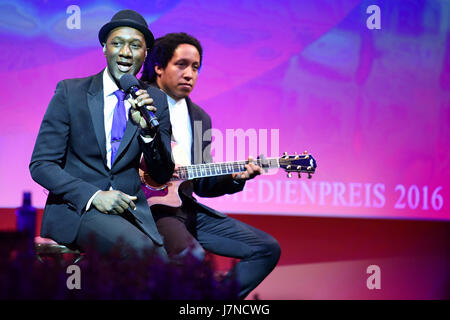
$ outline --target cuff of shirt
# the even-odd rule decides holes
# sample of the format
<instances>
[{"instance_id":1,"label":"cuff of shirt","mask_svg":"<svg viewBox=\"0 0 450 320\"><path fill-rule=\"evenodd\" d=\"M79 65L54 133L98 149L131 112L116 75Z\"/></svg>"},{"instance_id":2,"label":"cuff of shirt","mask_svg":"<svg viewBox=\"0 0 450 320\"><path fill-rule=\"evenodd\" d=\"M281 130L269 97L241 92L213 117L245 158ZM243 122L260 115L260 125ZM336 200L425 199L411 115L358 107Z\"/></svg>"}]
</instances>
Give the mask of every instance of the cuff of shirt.
<instances>
[{"instance_id":1,"label":"cuff of shirt","mask_svg":"<svg viewBox=\"0 0 450 320\"><path fill-rule=\"evenodd\" d=\"M98 190L89 200L86 206L86 213L89 210L93 200L95 197L101 190Z\"/></svg>"},{"instance_id":2,"label":"cuff of shirt","mask_svg":"<svg viewBox=\"0 0 450 320\"><path fill-rule=\"evenodd\" d=\"M146 137L142 135L140 135L144 143L149 143L153 141L154 139L155 138L147 137Z\"/></svg>"}]
</instances>

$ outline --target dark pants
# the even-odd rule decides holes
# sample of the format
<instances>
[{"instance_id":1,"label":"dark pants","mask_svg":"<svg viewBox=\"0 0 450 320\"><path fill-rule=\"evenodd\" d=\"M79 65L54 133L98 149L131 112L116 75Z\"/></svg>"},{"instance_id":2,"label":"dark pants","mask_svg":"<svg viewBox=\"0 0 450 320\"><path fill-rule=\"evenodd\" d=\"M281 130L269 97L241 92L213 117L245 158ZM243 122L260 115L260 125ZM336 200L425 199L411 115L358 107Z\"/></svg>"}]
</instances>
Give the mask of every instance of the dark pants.
<instances>
[{"instance_id":1,"label":"dark pants","mask_svg":"<svg viewBox=\"0 0 450 320\"><path fill-rule=\"evenodd\" d=\"M78 234L75 243L76 247L83 249L95 247L93 248L102 254L111 254L118 244L122 244L124 249L129 248L141 258L143 253L155 251L165 262L167 259L167 254L164 247L156 245L151 238L144 233L137 225L133 223L131 216L125 214L119 215L102 213L95 209L90 209L82 219ZM129 258L129 252L123 250L121 256L124 259Z\"/></svg>"},{"instance_id":2,"label":"dark pants","mask_svg":"<svg viewBox=\"0 0 450 320\"><path fill-rule=\"evenodd\" d=\"M279 260L281 250L277 241L271 235L230 217L219 217L206 212L187 210L180 210L174 215L164 214L160 215L154 214L158 229L164 239L164 245L170 257L190 251L194 255L202 259L201 247L217 255L242 259L234 267L229 274L235 274L240 287L239 295L241 299L245 298L253 289L257 287L274 268Z\"/></svg>"}]
</instances>

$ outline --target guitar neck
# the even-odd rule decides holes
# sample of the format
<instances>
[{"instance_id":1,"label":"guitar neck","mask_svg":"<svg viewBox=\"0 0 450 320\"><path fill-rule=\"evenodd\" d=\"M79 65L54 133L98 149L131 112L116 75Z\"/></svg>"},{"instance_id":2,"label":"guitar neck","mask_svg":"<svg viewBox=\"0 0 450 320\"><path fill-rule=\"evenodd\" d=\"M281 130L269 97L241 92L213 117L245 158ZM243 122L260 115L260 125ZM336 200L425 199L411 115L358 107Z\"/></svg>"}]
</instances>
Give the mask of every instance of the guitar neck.
<instances>
[{"instance_id":1,"label":"guitar neck","mask_svg":"<svg viewBox=\"0 0 450 320\"><path fill-rule=\"evenodd\" d=\"M175 172L179 175L177 180L188 180L207 177L226 175L245 171L245 165L250 162L246 160L244 161L239 161L219 163L215 163L201 164L178 167ZM265 158L263 159L258 159L251 162L263 168L280 168L279 158Z\"/></svg>"}]
</instances>

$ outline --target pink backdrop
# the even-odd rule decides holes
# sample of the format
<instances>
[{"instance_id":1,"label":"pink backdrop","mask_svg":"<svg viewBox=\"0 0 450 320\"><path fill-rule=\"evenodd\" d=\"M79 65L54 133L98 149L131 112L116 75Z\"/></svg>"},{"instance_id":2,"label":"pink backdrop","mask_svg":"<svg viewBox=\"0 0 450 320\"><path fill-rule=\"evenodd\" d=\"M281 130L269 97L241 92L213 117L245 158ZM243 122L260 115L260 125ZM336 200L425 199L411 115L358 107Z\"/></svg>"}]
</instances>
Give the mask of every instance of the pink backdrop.
<instances>
[{"instance_id":1,"label":"pink backdrop","mask_svg":"<svg viewBox=\"0 0 450 320\"><path fill-rule=\"evenodd\" d=\"M67 78L93 75L106 66L97 38L97 31L118 9L135 8L144 15L156 37L169 32L185 31L197 37L204 45L204 62L193 99L211 115L215 129L215 161L236 160L263 152L271 156L308 150L317 160L318 170L312 179L286 178L283 172L259 177L247 184L245 191L236 195L201 201L226 212L326 216L408 218L449 220L449 151L450 64L449 5L446 1L333 1L209 1L182 0L168 2L120 1L78 1L80 12L80 29L69 29L66 23L73 13L66 13L71 2L23 1L3 1L0 5L0 46L4 55L0 62L0 150L0 207L15 207L20 204L22 190L32 190L34 205L44 207L46 192L29 177L28 165L41 120L58 81ZM368 29L367 20L373 15L365 10L374 3L380 8L381 29ZM237 150L237 141L231 138L240 130L257 139L248 139L244 149Z\"/></svg>"}]
</instances>

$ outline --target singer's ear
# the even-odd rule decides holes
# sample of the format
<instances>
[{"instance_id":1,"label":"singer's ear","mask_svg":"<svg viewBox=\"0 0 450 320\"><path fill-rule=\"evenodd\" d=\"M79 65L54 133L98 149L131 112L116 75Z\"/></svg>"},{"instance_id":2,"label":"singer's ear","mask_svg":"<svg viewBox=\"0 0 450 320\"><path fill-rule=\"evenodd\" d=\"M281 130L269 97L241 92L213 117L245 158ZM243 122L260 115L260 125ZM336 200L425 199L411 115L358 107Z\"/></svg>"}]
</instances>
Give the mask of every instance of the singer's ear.
<instances>
[{"instance_id":1,"label":"singer's ear","mask_svg":"<svg viewBox=\"0 0 450 320\"><path fill-rule=\"evenodd\" d=\"M105 56L106 53L106 43L103 43L103 52Z\"/></svg>"}]
</instances>

